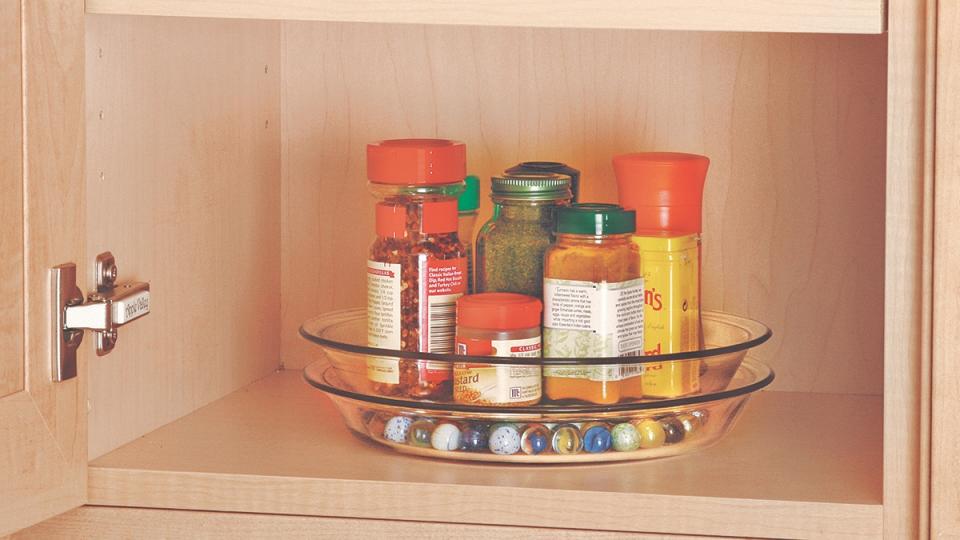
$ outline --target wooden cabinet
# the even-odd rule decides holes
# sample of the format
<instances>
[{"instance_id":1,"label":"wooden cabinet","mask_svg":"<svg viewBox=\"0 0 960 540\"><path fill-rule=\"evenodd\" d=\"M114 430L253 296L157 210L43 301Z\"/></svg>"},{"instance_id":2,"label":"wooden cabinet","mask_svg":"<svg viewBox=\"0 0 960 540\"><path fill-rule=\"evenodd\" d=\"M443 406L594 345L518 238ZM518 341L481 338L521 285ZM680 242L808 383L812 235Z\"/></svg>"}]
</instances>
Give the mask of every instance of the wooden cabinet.
<instances>
[{"instance_id":1,"label":"wooden cabinet","mask_svg":"<svg viewBox=\"0 0 960 540\"><path fill-rule=\"evenodd\" d=\"M957 534L954 445L956 318L956 114L948 93L955 83L957 10L946 2L912 0L786 1L601 0L593 3L536 1L102 0L45 0L0 7L1 132L0 289L10 301L0 312L0 429L0 535L82 505L88 505L18 534L28 537L100 536L110 525L132 537L209 527L221 534L376 534L389 524L405 535L539 534L538 527L596 531L597 538L672 534L777 538L909 538ZM665 461L590 467L498 467L444 463L395 456L351 436L326 398L304 385L300 372L318 353L296 335L300 322L325 310L363 305L363 260L373 226L364 175L364 142L403 136L447 136L467 141L470 171L484 177L525 158L563 159L583 170L585 199L610 200L616 196L609 156L626 150L689 150L712 157L705 202L704 286L706 306L754 317L773 327L775 337L756 353L779 374L771 389L753 400L729 439L697 454ZM117 255L123 277L152 282L152 315L122 330L115 352L96 359L85 342L79 378L66 383L49 383L48 268L71 260L84 270L105 249Z\"/></svg>"}]
</instances>

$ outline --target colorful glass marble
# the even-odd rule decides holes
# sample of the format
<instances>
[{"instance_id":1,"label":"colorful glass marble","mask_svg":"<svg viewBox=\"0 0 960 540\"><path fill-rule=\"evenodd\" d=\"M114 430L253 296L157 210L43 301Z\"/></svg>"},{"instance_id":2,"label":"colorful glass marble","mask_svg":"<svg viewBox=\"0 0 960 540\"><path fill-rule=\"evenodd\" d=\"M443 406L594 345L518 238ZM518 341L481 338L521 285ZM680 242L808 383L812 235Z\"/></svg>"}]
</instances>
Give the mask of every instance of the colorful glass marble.
<instances>
[{"instance_id":1,"label":"colorful glass marble","mask_svg":"<svg viewBox=\"0 0 960 540\"><path fill-rule=\"evenodd\" d=\"M549 448L551 435L550 429L541 424L531 424L526 427L521 435L521 449L524 453L532 455L539 454Z\"/></svg>"},{"instance_id":2,"label":"colorful glass marble","mask_svg":"<svg viewBox=\"0 0 960 540\"><path fill-rule=\"evenodd\" d=\"M511 424L495 424L491 429L489 440L489 448L491 452L500 455L511 455L516 453L520 450L521 444L521 436L517 427Z\"/></svg>"},{"instance_id":3,"label":"colorful glass marble","mask_svg":"<svg viewBox=\"0 0 960 540\"><path fill-rule=\"evenodd\" d=\"M697 435L701 429L702 423L700 417L695 416L692 414L679 414L677 419L683 427L686 435L684 436L688 439Z\"/></svg>"},{"instance_id":4,"label":"colorful glass marble","mask_svg":"<svg viewBox=\"0 0 960 540\"><path fill-rule=\"evenodd\" d=\"M629 423L621 423L614 426L611 431L612 445L613 449L620 452L634 451L640 448L640 434L634 425Z\"/></svg>"},{"instance_id":5,"label":"colorful glass marble","mask_svg":"<svg viewBox=\"0 0 960 540\"><path fill-rule=\"evenodd\" d=\"M665 444L674 444L682 441L685 435L684 427L676 417L671 416L667 416L659 419L665 433Z\"/></svg>"},{"instance_id":6,"label":"colorful glass marble","mask_svg":"<svg viewBox=\"0 0 960 540\"><path fill-rule=\"evenodd\" d=\"M470 425L463 430L461 434L461 443L464 450L473 452L484 451L488 450L488 427L485 425Z\"/></svg>"},{"instance_id":7,"label":"colorful glass marble","mask_svg":"<svg viewBox=\"0 0 960 540\"><path fill-rule=\"evenodd\" d=\"M592 422L582 425L580 429L582 434L583 448L586 452L595 453L601 453L606 451L612 446L612 438L609 426L601 422Z\"/></svg>"},{"instance_id":8,"label":"colorful glass marble","mask_svg":"<svg viewBox=\"0 0 960 540\"><path fill-rule=\"evenodd\" d=\"M436 425L430 420L421 419L414 422L410 425L407 443L414 446L431 448L431 440L433 431Z\"/></svg>"},{"instance_id":9,"label":"colorful glass marble","mask_svg":"<svg viewBox=\"0 0 960 540\"><path fill-rule=\"evenodd\" d=\"M574 454L579 452L582 448L582 440L579 429L575 424L561 424L556 426L553 430L551 438L551 446L554 451L559 454Z\"/></svg>"},{"instance_id":10,"label":"colorful glass marble","mask_svg":"<svg viewBox=\"0 0 960 540\"><path fill-rule=\"evenodd\" d=\"M663 445L666 438L666 434L663 427L660 422L651 418L632 421L640 436L640 448L647 449L656 448Z\"/></svg>"},{"instance_id":11,"label":"colorful glass marble","mask_svg":"<svg viewBox=\"0 0 960 540\"><path fill-rule=\"evenodd\" d=\"M406 443L408 436L410 427L413 421L408 417L400 416L396 416L389 419L385 425L383 432L384 438L390 441L398 443Z\"/></svg>"},{"instance_id":12,"label":"colorful glass marble","mask_svg":"<svg viewBox=\"0 0 960 540\"><path fill-rule=\"evenodd\" d=\"M435 427L431 436L431 444L434 449L445 451L454 451L460 449L461 445L461 432L458 426L451 423L441 423Z\"/></svg>"}]
</instances>

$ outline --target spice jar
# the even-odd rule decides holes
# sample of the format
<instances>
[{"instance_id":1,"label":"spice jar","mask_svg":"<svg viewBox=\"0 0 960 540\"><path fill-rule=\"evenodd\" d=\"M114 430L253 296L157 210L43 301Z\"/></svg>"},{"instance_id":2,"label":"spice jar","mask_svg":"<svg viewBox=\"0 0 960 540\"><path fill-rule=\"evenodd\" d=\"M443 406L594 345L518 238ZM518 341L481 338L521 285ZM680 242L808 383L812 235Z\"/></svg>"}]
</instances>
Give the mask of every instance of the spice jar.
<instances>
[{"instance_id":1,"label":"spice jar","mask_svg":"<svg viewBox=\"0 0 960 540\"><path fill-rule=\"evenodd\" d=\"M575 203L579 201L580 189L580 171L564 163L547 161L526 161L507 169L503 174L510 175L532 173L551 173L565 175L570 177L571 181L572 202Z\"/></svg>"},{"instance_id":2,"label":"spice jar","mask_svg":"<svg viewBox=\"0 0 960 540\"><path fill-rule=\"evenodd\" d=\"M543 254L554 241L557 208L568 204L571 197L569 177L557 174L519 174L492 177L491 198L495 204L493 217L480 229L477 240L477 292L511 292L541 298L543 290Z\"/></svg>"},{"instance_id":3,"label":"spice jar","mask_svg":"<svg viewBox=\"0 0 960 540\"><path fill-rule=\"evenodd\" d=\"M697 350L701 347L700 292L701 207L703 190L709 159L704 156L682 153L652 152L619 155L613 159L621 205L637 210L637 230L633 240L640 250L645 280L645 350L648 355L682 352ZM645 398L671 398L700 391L700 360L647 364L643 381Z\"/></svg>"},{"instance_id":4,"label":"spice jar","mask_svg":"<svg viewBox=\"0 0 960 540\"><path fill-rule=\"evenodd\" d=\"M473 294L475 285L474 268L474 235L479 205L479 177L471 175L464 179L465 189L458 199L458 208L459 216L458 235L466 250L467 256L467 294Z\"/></svg>"},{"instance_id":5,"label":"spice jar","mask_svg":"<svg viewBox=\"0 0 960 540\"><path fill-rule=\"evenodd\" d=\"M557 242L546 253L544 271L544 357L606 357L639 356L643 354L644 287L638 248L630 238L635 229L635 212L613 204L576 204L558 211ZM626 398L642 398L642 365L598 365L549 366L544 368L544 394L550 400L574 399L599 404L611 404Z\"/></svg>"},{"instance_id":6,"label":"spice jar","mask_svg":"<svg viewBox=\"0 0 960 540\"><path fill-rule=\"evenodd\" d=\"M465 171L465 149L464 144L446 140L413 139L378 142L367 146L367 167L371 190L383 199L376 204L376 239L371 247L368 263L368 344L373 347L404 351L453 353L455 331L455 303L466 291L467 272L466 251L459 239L457 201ZM420 360L370 357L367 361L367 375L375 392L384 395L441 400L450 399L452 390L452 367L449 363Z\"/></svg>"},{"instance_id":7,"label":"spice jar","mask_svg":"<svg viewBox=\"0 0 960 540\"><path fill-rule=\"evenodd\" d=\"M482 293L461 297L457 302L457 319L456 342L457 354L477 356L514 357L539 357L541 352L541 335L540 326L542 305L539 299L524 295L508 293ZM465 363L454 363L454 400L459 403L504 406L537 404L541 397L541 370L539 366Z\"/></svg>"}]
</instances>

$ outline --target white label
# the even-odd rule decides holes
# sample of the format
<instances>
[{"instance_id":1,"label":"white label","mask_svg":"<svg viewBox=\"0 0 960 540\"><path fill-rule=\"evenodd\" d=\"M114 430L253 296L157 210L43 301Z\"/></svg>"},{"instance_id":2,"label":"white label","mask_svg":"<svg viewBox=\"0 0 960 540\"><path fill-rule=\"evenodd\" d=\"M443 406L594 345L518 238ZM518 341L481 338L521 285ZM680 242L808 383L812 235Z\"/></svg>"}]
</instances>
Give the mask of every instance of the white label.
<instances>
[{"instance_id":1,"label":"white label","mask_svg":"<svg viewBox=\"0 0 960 540\"><path fill-rule=\"evenodd\" d=\"M150 291L143 291L130 297L112 303L112 317L114 325L121 325L147 314L150 312Z\"/></svg>"},{"instance_id":2,"label":"white label","mask_svg":"<svg viewBox=\"0 0 960 540\"><path fill-rule=\"evenodd\" d=\"M368 261L367 266L368 295L367 300L367 343L372 347L397 350L401 349L401 265L374 261ZM370 357L366 362L368 379L375 382L391 384L399 384L400 372L398 359L392 358Z\"/></svg>"},{"instance_id":3,"label":"white label","mask_svg":"<svg viewBox=\"0 0 960 540\"><path fill-rule=\"evenodd\" d=\"M372 347L399 350L401 346L401 265L372 261L368 261L367 266L367 327L368 345Z\"/></svg>"},{"instance_id":4,"label":"white label","mask_svg":"<svg viewBox=\"0 0 960 540\"><path fill-rule=\"evenodd\" d=\"M546 279L544 289L544 357L610 357L639 356L643 354L644 302L643 278L613 283ZM574 366L545 369L545 376L585 376L597 380L620 380L642 374L642 366L609 366L584 367Z\"/></svg>"}]
</instances>

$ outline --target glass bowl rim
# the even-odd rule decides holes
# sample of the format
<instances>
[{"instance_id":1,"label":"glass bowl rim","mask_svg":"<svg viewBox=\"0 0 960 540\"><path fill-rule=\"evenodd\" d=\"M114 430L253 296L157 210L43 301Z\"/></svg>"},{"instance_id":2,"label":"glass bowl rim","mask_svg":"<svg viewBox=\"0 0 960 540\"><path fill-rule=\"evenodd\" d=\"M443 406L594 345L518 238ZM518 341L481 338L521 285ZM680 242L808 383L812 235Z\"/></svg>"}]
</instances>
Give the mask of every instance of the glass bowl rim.
<instances>
[{"instance_id":1,"label":"glass bowl rim","mask_svg":"<svg viewBox=\"0 0 960 540\"><path fill-rule=\"evenodd\" d=\"M383 349L333 340L308 331L306 327L312 323L316 324L325 319L330 319L319 332L325 331L335 324L342 324L345 318L366 317L366 308L351 308L332 311L309 319L300 326L299 333L305 339L321 346L344 352L370 356L435 361L449 363L473 363L515 365L531 365L540 366L629 365L700 359L739 352L759 346L769 340L773 334L771 329L758 321L744 317L717 311L701 311L703 318L725 319L742 324L756 325L761 330L756 336L745 341L724 346L693 351L644 356L610 357L589 358L585 357L569 358L543 357L502 357L476 356Z\"/></svg>"},{"instance_id":2,"label":"glass bowl rim","mask_svg":"<svg viewBox=\"0 0 960 540\"><path fill-rule=\"evenodd\" d=\"M737 369L737 373L744 369L754 371L754 380L741 386L716 392L666 399L604 405L579 404L565 405L534 405L510 407L472 405L401 399L352 391L336 386L328 380L328 373L336 373L336 368L330 364L328 360L320 360L309 365L303 370L303 378L310 385L326 393L356 401L386 406L442 412L453 412L490 415L507 414L545 415L550 414L589 414L615 412L632 412L648 410L665 409L712 402L717 402L750 394L769 386L775 378L774 370L761 361L746 357ZM327 364L320 374L313 373L322 368L321 364Z\"/></svg>"}]
</instances>

